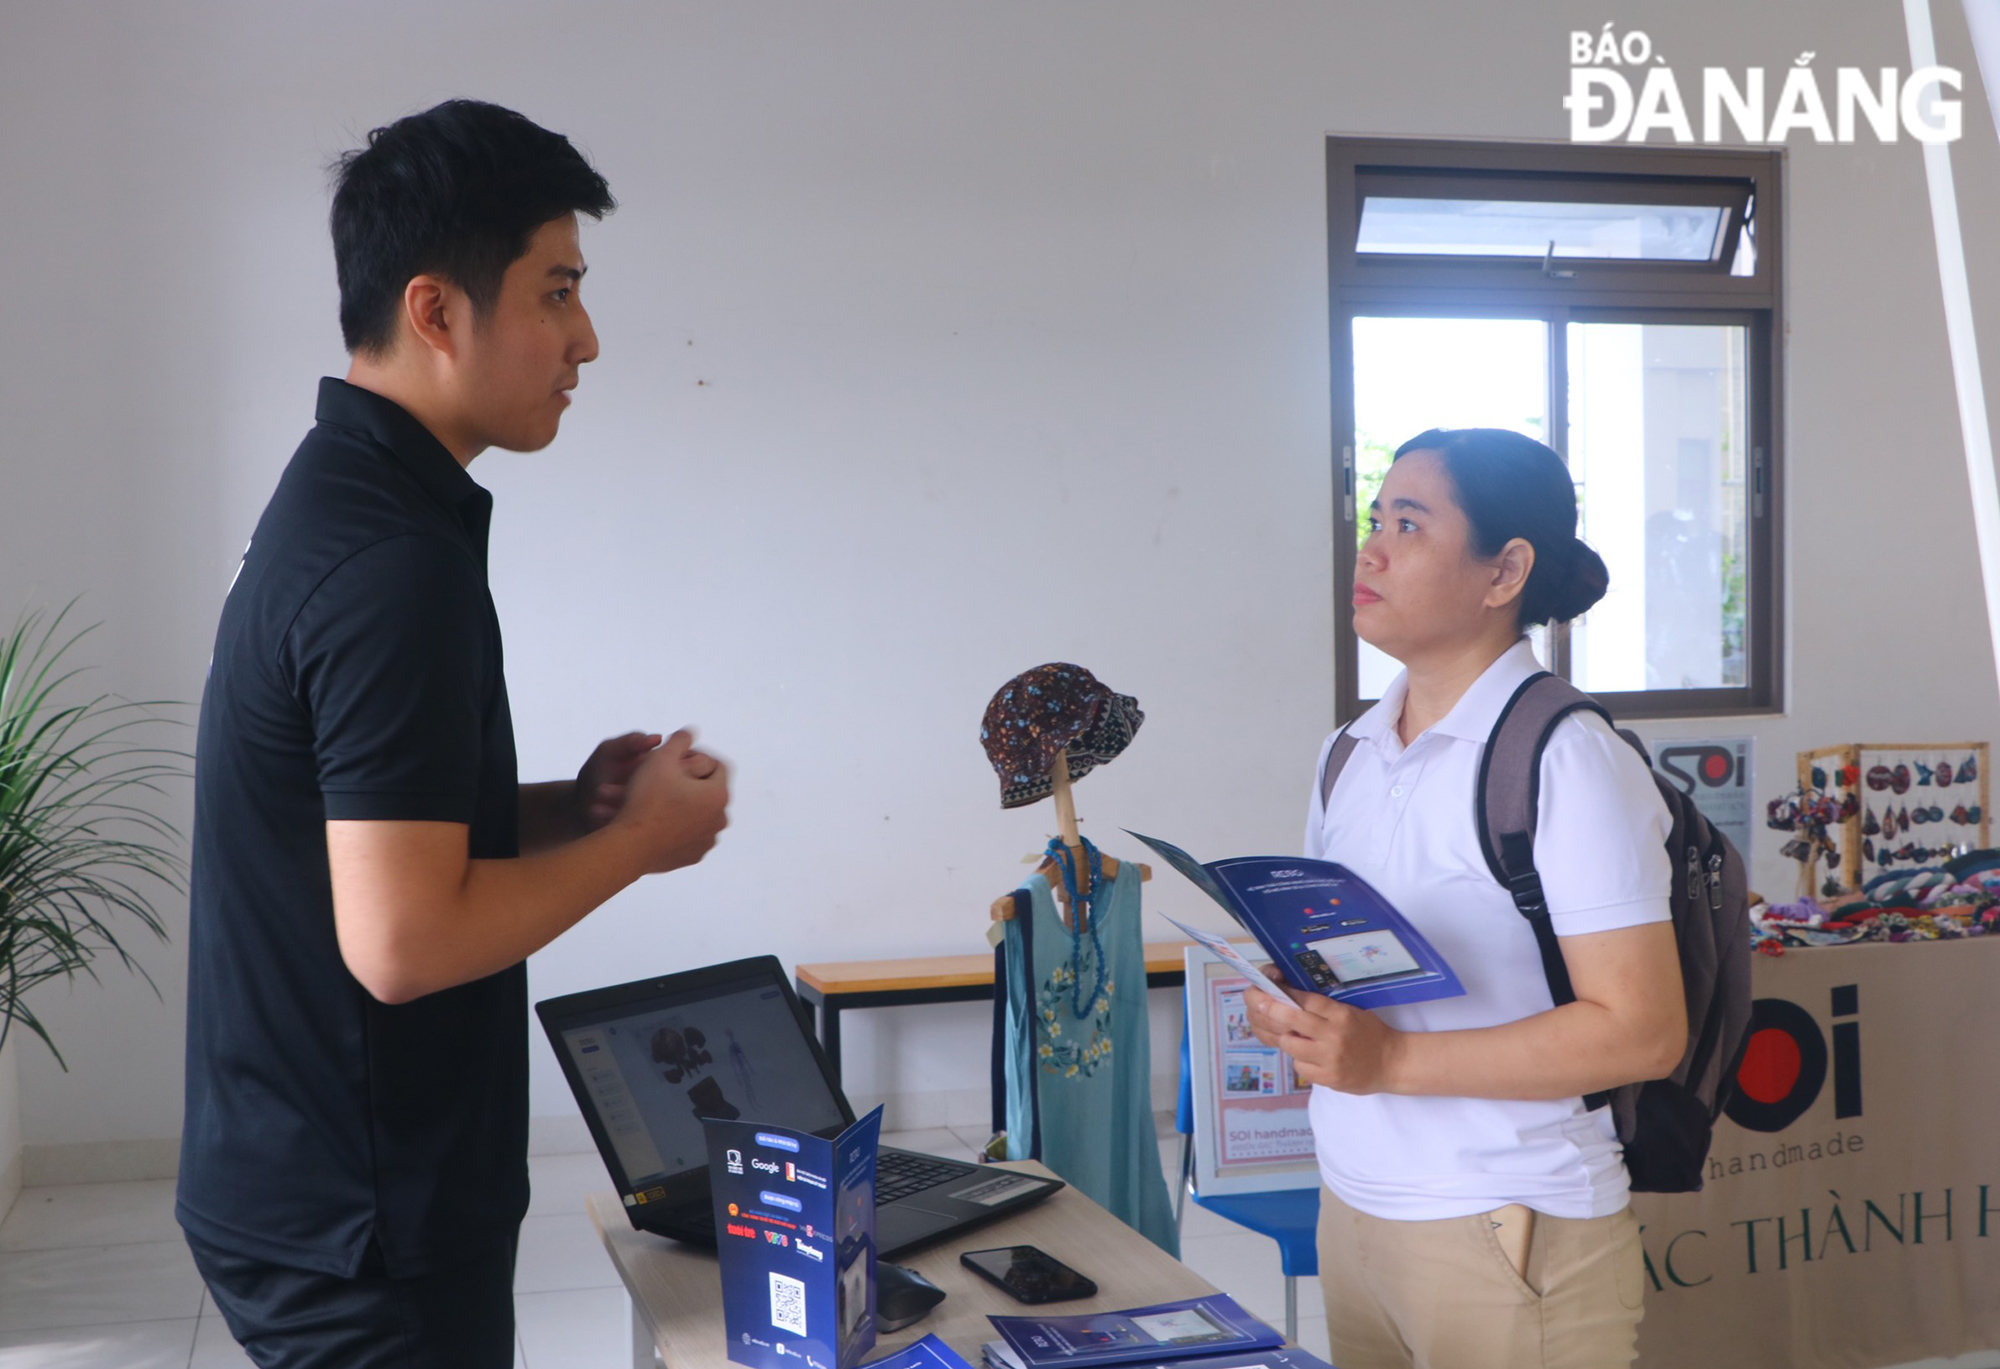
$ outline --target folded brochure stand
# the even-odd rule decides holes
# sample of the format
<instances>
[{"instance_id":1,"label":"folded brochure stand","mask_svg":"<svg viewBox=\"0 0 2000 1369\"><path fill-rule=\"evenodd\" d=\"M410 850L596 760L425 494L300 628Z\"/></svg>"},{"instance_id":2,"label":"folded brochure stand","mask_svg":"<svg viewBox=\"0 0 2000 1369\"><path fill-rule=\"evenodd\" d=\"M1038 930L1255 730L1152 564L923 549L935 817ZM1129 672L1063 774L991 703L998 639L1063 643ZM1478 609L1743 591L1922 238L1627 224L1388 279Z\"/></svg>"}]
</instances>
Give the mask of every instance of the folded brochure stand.
<instances>
[{"instance_id":1,"label":"folded brochure stand","mask_svg":"<svg viewBox=\"0 0 2000 1369\"><path fill-rule=\"evenodd\" d=\"M1415 927L1361 877L1338 863L1297 857L1240 857L1204 865L1173 844L1133 832L1132 836L1145 843L1225 909L1258 942L1294 987L1366 1009L1459 996L1465 992L1453 970ZM1184 931L1241 966L1241 958L1215 937L1177 923ZM1259 985L1267 987L1261 973L1252 971Z\"/></svg>"},{"instance_id":2,"label":"folded brochure stand","mask_svg":"<svg viewBox=\"0 0 2000 1369\"><path fill-rule=\"evenodd\" d=\"M705 1118L729 1360L759 1369L854 1369L875 1343L876 1326L875 1176L882 1111L879 1107L832 1140L769 1124Z\"/></svg>"}]
</instances>

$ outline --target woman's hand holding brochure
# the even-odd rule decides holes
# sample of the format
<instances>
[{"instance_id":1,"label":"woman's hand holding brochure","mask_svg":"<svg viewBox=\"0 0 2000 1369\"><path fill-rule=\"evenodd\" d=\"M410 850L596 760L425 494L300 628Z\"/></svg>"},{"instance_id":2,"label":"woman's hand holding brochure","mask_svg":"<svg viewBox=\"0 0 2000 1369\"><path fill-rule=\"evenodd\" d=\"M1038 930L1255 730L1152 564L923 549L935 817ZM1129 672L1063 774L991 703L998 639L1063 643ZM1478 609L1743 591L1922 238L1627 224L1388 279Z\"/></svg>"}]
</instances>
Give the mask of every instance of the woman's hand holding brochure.
<instances>
[{"instance_id":1,"label":"woman's hand holding brochure","mask_svg":"<svg viewBox=\"0 0 2000 1369\"><path fill-rule=\"evenodd\" d=\"M1373 1014L1358 1010L1324 996L1287 990L1276 967L1254 965L1224 938L1166 916L1165 920L1230 964L1264 992L1245 1001L1252 1032L1263 1045L1285 1051L1294 1061L1294 1076L1302 1082L1320 1084L1351 1094L1383 1092L1397 1033ZM1317 1029L1306 1035L1294 1029L1307 1024L1307 1017L1320 1019Z\"/></svg>"},{"instance_id":2,"label":"woman's hand holding brochure","mask_svg":"<svg viewBox=\"0 0 2000 1369\"><path fill-rule=\"evenodd\" d=\"M1294 1077L1301 1082L1321 1085L1346 1094L1364 1095L1391 1091L1397 1053L1404 1036L1376 1015L1320 995L1295 993L1277 1002L1259 995L1245 997L1251 1033L1265 1046L1279 1049L1292 1058Z\"/></svg>"}]
</instances>

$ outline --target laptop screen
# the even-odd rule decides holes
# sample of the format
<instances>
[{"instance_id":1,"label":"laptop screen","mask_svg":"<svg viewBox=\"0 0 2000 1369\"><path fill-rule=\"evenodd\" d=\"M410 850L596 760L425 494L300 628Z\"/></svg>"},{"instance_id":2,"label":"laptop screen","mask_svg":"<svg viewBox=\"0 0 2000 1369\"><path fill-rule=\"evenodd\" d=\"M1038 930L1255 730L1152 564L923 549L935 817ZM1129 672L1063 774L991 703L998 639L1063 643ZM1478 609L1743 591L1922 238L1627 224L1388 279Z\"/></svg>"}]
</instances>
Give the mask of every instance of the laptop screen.
<instances>
[{"instance_id":1,"label":"laptop screen","mask_svg":"<svg viewBox=\"0 0 2000 1369\"><path fill-rule=\"evenodd\" d=\"M685 989L580 1014L561 1025L560 1036L594 1111L618 1158L630 1190L638 1191L708 1164L702 1116L742 1117L828 1135L836 1134L848 1120L819 1065L782 986L761 975Z\"/></svg>"}]
</instances>

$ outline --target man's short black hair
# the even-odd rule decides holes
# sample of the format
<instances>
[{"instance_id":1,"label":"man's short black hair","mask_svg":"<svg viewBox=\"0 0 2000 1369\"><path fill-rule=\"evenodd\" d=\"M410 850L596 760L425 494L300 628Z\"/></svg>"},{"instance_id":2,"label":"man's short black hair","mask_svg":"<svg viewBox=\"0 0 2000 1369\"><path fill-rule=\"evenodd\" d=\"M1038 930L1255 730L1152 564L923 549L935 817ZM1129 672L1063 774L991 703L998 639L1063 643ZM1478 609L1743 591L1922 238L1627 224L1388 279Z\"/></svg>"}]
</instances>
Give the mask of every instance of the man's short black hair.
<instances>
[{"instance_id":1,"label":"man's short black hair","mask_svg":"<svg viewBox=\"0 0 2000 1369\"><path fill-rule=\"evenodd\" d=\"M556 218L579 211L598 219L616 207L606 181L565 138L511 110L486 102L458 98L371 131L366 145L337 159L331 217L344 341L349 353L384 353L393 343L404 287L417 274L436 274L465 290L478 318L493 308L506 268L524 254L536 230Z\"/></svg>"}]
</instances>

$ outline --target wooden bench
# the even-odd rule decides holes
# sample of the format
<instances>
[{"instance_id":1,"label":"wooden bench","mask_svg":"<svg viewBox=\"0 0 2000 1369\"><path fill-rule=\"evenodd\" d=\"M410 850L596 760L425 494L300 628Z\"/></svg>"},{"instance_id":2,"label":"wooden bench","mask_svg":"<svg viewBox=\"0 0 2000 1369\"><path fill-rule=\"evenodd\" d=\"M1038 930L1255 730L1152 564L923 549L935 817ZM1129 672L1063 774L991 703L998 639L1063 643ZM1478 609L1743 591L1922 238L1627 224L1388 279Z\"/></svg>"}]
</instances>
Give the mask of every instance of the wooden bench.
<instances>
[{"instance_id":1,"label":"wooden bench","mask_svg":"<svg viewBox=\"0 0 2000 1369\"><path fill-rule=\"evenodd\" d=\"M842 1070L840 1016L846 1010L875 1007L990 1000L994 991L994 957L990 952L981 954L802 964L796 967L795 987L811 1018L815 1018L823 1049L838 1079ZM1145 943L1147 987L1180 987L1184 982L1184 951L1191 941Z\"/></svg>"}]
</instances>

